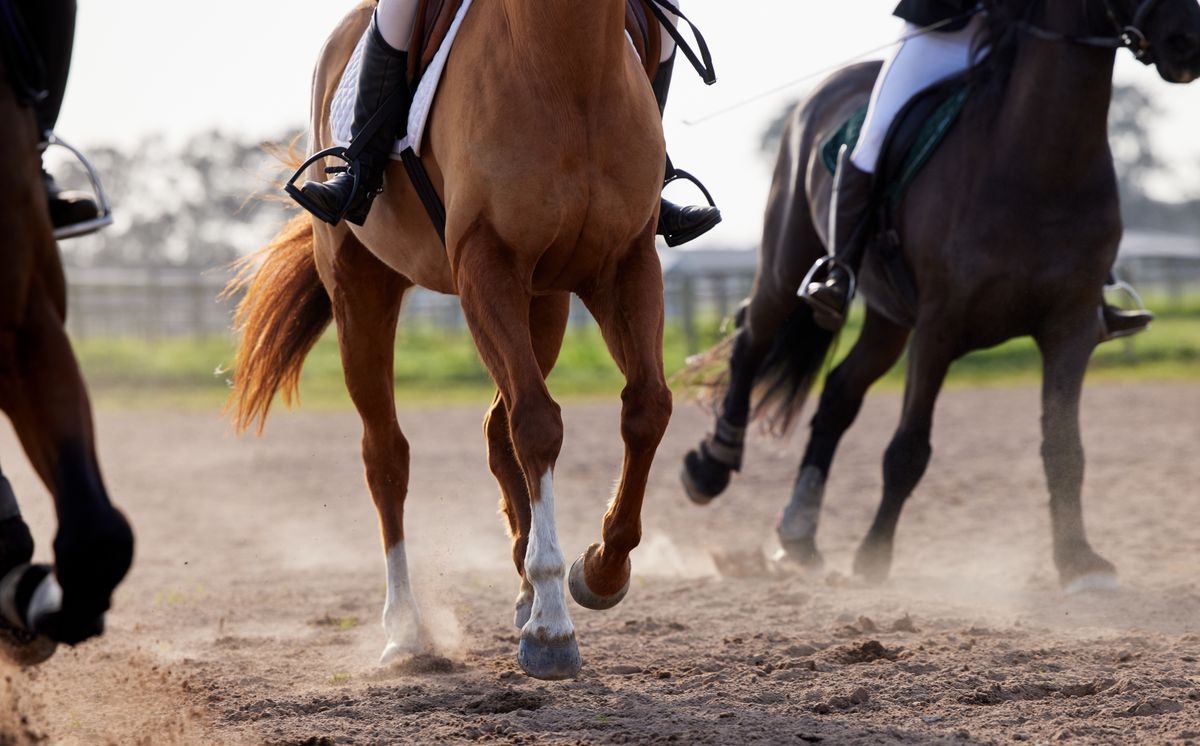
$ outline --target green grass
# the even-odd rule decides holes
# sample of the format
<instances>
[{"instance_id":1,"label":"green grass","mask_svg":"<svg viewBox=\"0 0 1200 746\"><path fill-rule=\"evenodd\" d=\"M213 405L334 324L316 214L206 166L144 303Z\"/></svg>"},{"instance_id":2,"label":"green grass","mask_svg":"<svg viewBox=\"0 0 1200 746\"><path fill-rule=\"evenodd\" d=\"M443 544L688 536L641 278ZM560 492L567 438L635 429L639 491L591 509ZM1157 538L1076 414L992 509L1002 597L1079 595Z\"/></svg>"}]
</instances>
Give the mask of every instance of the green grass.
<instances>
[{"instance_id":1,"label":"green grass","mask_svg":"<svg viewBox=\"0 0 1200 746\"><path fill-rule=\"evenodd\" d=\"M227 394L229 374L221 371L232 363L234 345L229 338L144 340L128 338L87 338L77 341L76 348L93 393L103 406L152 406L217 407ZM398 401L406 407L460 402L483 403L490 399L493 386L479 361L468 332L429 327L407 327L397 341L395 378ZM1200 296L1162 312L1150 332L1130 340L1105 343L1097 351L1088 374L1092 381L1200 380ZM569 330L550 386L556 397L569 399L614 396L620 391L624 381L612 362L597 329L591 324ZM1040 358L1032 340L1021 339L963 358L952 369L948 383L951 387L1034 385L1040 378ZM331 332L318 343L306 363L300 386L305 408L327 409L348 407L336 342ZM668 376L684 367L687 350L682 328L669 326L665 338L665 357ZM861 311L853 315L837 351L837 359L847 354L861 326ZM709 319L699 325L700 343L706 345L719 341L718 319ZM899 388L904 380L902 362L881 381L881 388Z\"/></svg>"}]
</instances>

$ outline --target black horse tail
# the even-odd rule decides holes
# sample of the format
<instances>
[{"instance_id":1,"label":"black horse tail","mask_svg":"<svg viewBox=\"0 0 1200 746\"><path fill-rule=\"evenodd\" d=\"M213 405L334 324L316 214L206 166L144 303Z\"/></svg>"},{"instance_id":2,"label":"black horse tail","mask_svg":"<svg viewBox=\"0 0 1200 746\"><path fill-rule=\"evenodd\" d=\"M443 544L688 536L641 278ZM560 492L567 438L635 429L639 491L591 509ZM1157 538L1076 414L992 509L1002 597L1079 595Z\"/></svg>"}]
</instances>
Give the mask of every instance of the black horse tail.
<instances>
[{"instance_id":1,"label":"black horse tail","mask_svg":"<svg viewBox=\"0 0 1200 746\"><path fill-rule=\"evenodd\" d=\"M769 432L780 436L789 432L803 408L809 392L818 378L832 350L836 334L816 325L811 307L802 302L785 320L775 335L773 345L756 370L752 414L752 420L761 422Z\"/></svg>"},{"instance_id":2,"label":"black horse tail","mask_svg":"<svg viewBox=\"0 0 1200 746\"><path fill-rule=\"evenodd\" d=\"M749 419L761 422L768 431L776 435L787 434L802 410L808 393L819 376L830 353L836 335L818 326L814 321L811 307L800 303L776 330L770 349L756 367L752 383ZM746 413L725 412L731 383L731 372L749 364L750 331L746 327L747 305L742 305L734 319L735 331L714 347L689 359L688 366L671 380L691 388L701 402L712 408L717 416L731 416L733 425L740 426L746 421Z\"/></svg>"}]
</instances>

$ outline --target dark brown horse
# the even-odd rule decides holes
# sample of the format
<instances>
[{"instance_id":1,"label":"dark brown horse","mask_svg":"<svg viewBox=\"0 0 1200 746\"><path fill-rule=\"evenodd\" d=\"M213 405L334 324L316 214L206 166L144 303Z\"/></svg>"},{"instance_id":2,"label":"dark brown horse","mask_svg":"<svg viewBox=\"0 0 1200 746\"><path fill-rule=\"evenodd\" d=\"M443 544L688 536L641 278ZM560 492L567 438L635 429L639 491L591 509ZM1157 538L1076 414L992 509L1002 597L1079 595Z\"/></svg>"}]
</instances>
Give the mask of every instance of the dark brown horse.
<instances>
[{"instance_id":1,"label":"dark brown horse","mask_svg":"<svg viewBox=\"0 0 1200 746\"><path fill-rule=\"evenodd\" d=\"M554 468L564 436L560 411L544 382L556 363L568 319L569 295L578 293L597 320L613 357L626 377L620 433L626 447L619 483L603 521L601 539L575 561L567 582L574 600L590 609L606 609L620 602L630 586L630 553L640 541L640 513L650 467L673 406L662 368L663 289L654 239L666 146L647 72L627 42L624 0L489 0L474 4L463 23L435 103L425 158L447 208L446 243L440 241L399 165L394 166L365 226L331 226L297 216L242 278L247 293L238 311L243 333L231 403L240 427L265 418L276 391L293 392L306 354L331 320L336 321L347 387L365 427L362 448L368 486L379 512L387 566L384 662L425 650L430 642L409 584L403 518L408 486L409 447L395 414L392 352L403 296L415 285L458 296L479 352L498 389L484 425L490 467L499 485L520 584L516 615L520 665L532 676L551 679L575 676L582 665L562 586L567 570L557 538L553 503ZM315 152L330 146L329 101L375 7L368 0L350 12L328 40L316 73L309 147Z\"/></svg>"},{"instance_id":2,"label":"dark brown horse","mask_svg":"<svg viewBox=\"0 0 1200 746\"><path fill-rule=\"evenodd\" d=\"M132 563L133 537L128 523L109 501L96 458L91 413L87 393L64 328L67 289L40 173L39 134L32 108L20 100L7 70L0 67L0 212L0 380L0 408L8 415L35 470L54 496L58 520L54 568L29 564L35 544L21 516L10 483L0 474L0 634L0 649L20 663L34 663L51 654L57 641L73 644L100 634L112 592Z\"/></svg>"},{"instance_id":3,"label":"dark brown horse","mask_svg":"<svg viewBox=\"0 0 1200 746\"><path fill-rule=\"evenodd\" d=\"M1069 589L1112 583L1114 567L1089 547L1080 502L1085 460L1078 425L1083 374L1103 330L1096 310L1122 233L1117 186L1106 128L1116 47L1129 45L1168 81L1187 83L1200 75L1200 8L1194 0L1049 2L1041 0L993 0L984 43L993 51L975 71L974 93L959 122L910 189L898 216L904 252L918 289L916 320L911 326L889 317L881 272L868 260L862 287L868 310L861 335L846 359L828 376L792 497L777 528L786 556L806 566L820 564L815 538L824 487L840 438L853 423L868 388L908 350L907 381L900 424L885 455L883 501L855 560L855 572L874 580L888 576L900 511L930 462L931 416L950 363L965 354L1021 336L1033 336L1044 358L1042 456L1049 487L1055 561L1062 584ZM831 178L818 153L822 141L867 100L880 65L863 63L836 73L795 110L784 136L768 207L758 276L750 301L740 314L715 432L686 458L683 479L692 499L704 503L721 493L740 464L745 427L752 416L768 417L785 429L797 415L830 347L831 335L818 328L796 293L809 267L824 254Z\"/></svg>"}]
</instances>

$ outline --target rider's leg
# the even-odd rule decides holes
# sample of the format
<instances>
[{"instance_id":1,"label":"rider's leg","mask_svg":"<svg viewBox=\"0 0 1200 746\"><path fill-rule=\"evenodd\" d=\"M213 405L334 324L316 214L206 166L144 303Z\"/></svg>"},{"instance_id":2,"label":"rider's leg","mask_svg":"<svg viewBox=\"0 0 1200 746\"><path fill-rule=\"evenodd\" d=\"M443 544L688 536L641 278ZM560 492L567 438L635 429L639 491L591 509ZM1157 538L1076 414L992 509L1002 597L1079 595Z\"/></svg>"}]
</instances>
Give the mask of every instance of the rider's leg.
<instances>
[{"instance_id":1,"label":"rider's leg","mask_svg":"<svg viewBox=\"0 0 1200 746\"><path fill-rule=\"evenodd\" d=\"M351 131L355 146L360 146L357 174L341 173L325 182L308 181L301 189L304 197L314 205L300 203L319 217L335 222L344 211L347 220L359 225L364 223L375 195L382 190L384 173L388 165L396 138L407 124L412 98L408 80L408 50L417 8L417 0L381 0L369 27L357 83L357 94ZM370 120L386 108L380 126L368 132L363 131ZM360 136L367 139L360 143Z\"/></svg>"},{"instance_id":2,"label":"rider's leg","mask_svg":"<svg viewBox=\"0 0 1200 746\"><path fill-rule=\"evenodd\" d=\"M76 0L17 0L18 7L36 47L42 57L46 72L47 97L36 105L36 113L40 130L44 133L51 133L56 125L63 101L71 62L75 30ZM54 226L59 228L89 221L99 217L99 209L92 197L85 193L62 191L48 172L42 171L49 204L49 210Z\"/></svg>"},{"instance_id":3,"label":"rider's leg","mask_svg":"<svg viewBox=\"0 0 1200 746\"><path fill-rule=\"evenodd\" d=\"M711 206L681 206L662 198L658 234L664 236L669 246L677 246L690 241L707 232L722 221L720 210ZM665 111L676 55L676 43L664 27L662 33L662 51L658 72L651 83L661 114ZM674 26L678 24L679 17L664 9ZM673 168L668 158L667 169L669 175Z\"/></svg>"},{"instance_id":4,"label":"rider's leg","mask_svg":"<svg viewBox=\"0 0 1200 746\"><path fill-rule=\"evenodd\" d=\"M883 67L872 94L862 132L853 154L844 154L839 160L834 183L838 185L831 205L829 247L836 261L831 263L828 275L802 289L802 296L813 306L817 323L830 330L837 330L843 323L851 300L853 273L857 272L865 245L863 233L871 200L871 186L874 172L888 133L897 115L916 94L934 83L965 71L972 64L974 39L983 22L983 17L980 13L961 31L932 33L907 39L899 44ZM919 29L909 23L904 33L907 38Z\"/></svg>"}]
</instances>

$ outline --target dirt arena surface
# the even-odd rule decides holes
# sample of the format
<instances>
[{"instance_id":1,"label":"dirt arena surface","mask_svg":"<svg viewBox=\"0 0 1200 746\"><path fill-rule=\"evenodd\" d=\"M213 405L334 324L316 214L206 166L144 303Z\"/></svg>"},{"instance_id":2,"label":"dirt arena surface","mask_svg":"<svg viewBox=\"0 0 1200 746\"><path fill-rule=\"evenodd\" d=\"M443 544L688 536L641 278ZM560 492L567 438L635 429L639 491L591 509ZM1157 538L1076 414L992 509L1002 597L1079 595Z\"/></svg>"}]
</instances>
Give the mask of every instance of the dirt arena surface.
<instances>
[{"instance_id":1,"label":"dirt arena surface","mask_svg":"<svg viewBox=\"0 0 1200 746\"><path fill-rule=\"evenodd\" d=\"M363 486L354 413L282 415L272 421L265 440L234 440L218 417L200 413L100 412L100 447L110 489L134 521L140 543L134 571L117 596L106 638L61 653L34 672L6 669L0 691L0 743L259 743L282 744L451 742L580 743L1200 742L1200 385L1095 386L1085 393L1086 510L1094 546L1119 566L1123 590L1064 598L1050 562L1047 498L1038 455L1038 393L1034 389L950 391L939 406L933 463L902 520L892 581L870 588L848 576L852 555L879 498L881 454L898 417L898 394L872 396L846 440L830 482L820 540L828 568L817 575L776 574L762 558L774 548L771 526L789 491L804 433L787 442L753 441L743 477L714 506L695 508L682 494L675 475L682 455L702 435L709 418L681 402L653 473L631 594L609 613L571 608L586 666L576 682L548 683L526 679L516 666L512 605L517 589L481 435L482 407L403 412L401 421L413 445L414 478L408 505L408 544L419 595L444 655L381 671L383 566L374 510ZM566 406L567 440L557 468L558 522L568 561L595 539L621 456L614 404ZM46 556L53 527L49 503L6 429L0 454Z\"/></svg>"}]
</instances>

